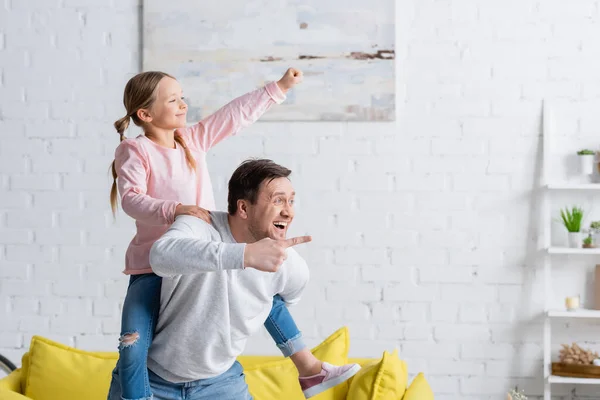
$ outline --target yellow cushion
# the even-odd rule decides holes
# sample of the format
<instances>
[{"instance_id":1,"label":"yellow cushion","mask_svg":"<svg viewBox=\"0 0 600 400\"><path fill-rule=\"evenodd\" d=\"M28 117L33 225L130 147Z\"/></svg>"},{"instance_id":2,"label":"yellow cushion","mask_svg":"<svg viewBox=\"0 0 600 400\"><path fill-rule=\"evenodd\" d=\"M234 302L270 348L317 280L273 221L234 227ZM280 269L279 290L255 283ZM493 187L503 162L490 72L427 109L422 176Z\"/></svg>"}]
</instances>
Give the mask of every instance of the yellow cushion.
<instances>
[{"instance_id":1,"label":"yellow cushion","mask_svg":"<svg viewBox=\"0 0 600 400\"><path fill-rule=\"evenodd\" d=\"M399 359L397 353L397 349L391 354L384 352L380 360L372 362L364 366L353 378L351 382L347 398L349 400L394 400L401 399L405 392L408 379L407 370L405 362Z\"/></svg>"},{"instance_id":2,"label":"yellow cushion","mask_svg":"<svg viewBox=\"0 0 600 400\"><path fill-rule=\"evenodd\" d=\"M58 400L71 399L106 400L111 378L111 373L116 364L118 353L112 352L90 352L72 348L38 336L34 336L31 341L28 357L23 359L28 363L23 365L25 376L25 396L38 400Z\"/></svg>"},{"instance_id":3,"label":"yellow cushion","mask_svg":"<svg viewBox=\"0 0 600 400\"><path fill-rule=\"evenodd\" d=\"M294 400L305 400L298 381L298 373L290 358L274 357L239 356L238 360L243 366L250 392L255 400L273 400L277 399ZM320 360L339 365L346 364L349 345L348 329L344 327L335 332L312 350L313 354ZM344 400L348 391L348 383L343 383L310 399L317 400Z\"/></svg>"},{"instance_id":4,"label":"yellow cushion","mask_svg":"<svg viewBox=\"0 0 600 400\"><path fill-rule=\"evenodd\" d=\"M432 390L424 376L423 373L419 373L414 379L406 391L405 395L403 400L434 400L434 395Z\"/></svg>"}]
</instances>

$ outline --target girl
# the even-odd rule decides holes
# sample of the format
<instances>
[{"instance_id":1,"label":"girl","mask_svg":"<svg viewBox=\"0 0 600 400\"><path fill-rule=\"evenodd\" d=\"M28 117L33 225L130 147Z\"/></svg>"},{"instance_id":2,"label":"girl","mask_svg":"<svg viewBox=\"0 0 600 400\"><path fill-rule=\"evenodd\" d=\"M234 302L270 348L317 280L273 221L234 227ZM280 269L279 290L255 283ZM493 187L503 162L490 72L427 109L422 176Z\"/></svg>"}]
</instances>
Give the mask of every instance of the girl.
<instances>
[{"instance_id":1,"label":"girl","mask_svg":"<svg viewBox=\"0 0 600 400\"><path fill-rule=\"evenodd\" d=\"M236 99L195 125L186 128L187 107L182 94L182 90L176 79L165 73L153 71L140 73L129 80L125 88L123 99L127 114L113 124L121 138L112 166L113 182L110 196L113 213L117 205L117 187L124 212L135 219L137 231L126 252L125 273L131 276L123 307L118 367L123 399L152 399L146 363L149 346L153 337L160 305L161 278L154 274L149 263L149 252L152 245L166 230L178 215L194 215L210 223L208 211L215 208L212 187L206 164L206 153L216 144L254 122L274 104L285 100L285 93L302 80L302 71L289 68L281 79ZM291 358L299 372L300 386L308 398L347 380L359 370L359 365L334 366L317 360L303 342L301 334L281 298L275 295L272 309L265 326L284 355ZM133 139L126 139L124 133L131 120L143 129L145 133Z\"/></svg>"}]
</instances>

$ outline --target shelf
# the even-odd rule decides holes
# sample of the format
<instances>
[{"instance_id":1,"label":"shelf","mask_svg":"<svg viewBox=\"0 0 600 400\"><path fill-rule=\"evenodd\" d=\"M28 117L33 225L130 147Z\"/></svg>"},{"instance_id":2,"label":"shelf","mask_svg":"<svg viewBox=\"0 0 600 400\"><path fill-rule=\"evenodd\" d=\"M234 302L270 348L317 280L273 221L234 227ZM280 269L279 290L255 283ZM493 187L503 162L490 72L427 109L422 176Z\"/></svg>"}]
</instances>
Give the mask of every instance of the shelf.
<instances>
[{"instance_id":1,"label":"shelf","mask_svg":"<svg viewBox=\"0 0 600 400\"><path fill-rule=\"evenodd\" d=\"M570 254L593 255L600 255L600 248L594 248L590 249L584 248L579 248L557 247L551 247L547 249L549 254Z\"/></svg>"},{"instance_id":2,"label":"shelf","mask_svg":"<svg viewBox=\"0 0 600 400\"><path fill-rule=\"evenodd\" d=\"M600 190L600 183L570 183L565 183L547 184L546 187L547 189L556 190Z\"/></svg>"},{"instance_id":3,"label":"shelf","mask_svg":"<svg viewBox=\"0 0 600 400\"><path fill-rule=\"evenodd\" d=\"M546 314L550 317L555 318L600 318L600 310L580 309L575 311L559 310L551 310Z\"/></svg>"},{"instance_id":4,"label":"shelf","mask_svg":"<svg viewBox=\"0 0 600 400\"><path fill-rule=\"evenodd\" d=\"M548 380L550 383L563 384L600 384L600 379L592 378L576 378L566 377L551 375Z\"/></svg>"}]
</instances>

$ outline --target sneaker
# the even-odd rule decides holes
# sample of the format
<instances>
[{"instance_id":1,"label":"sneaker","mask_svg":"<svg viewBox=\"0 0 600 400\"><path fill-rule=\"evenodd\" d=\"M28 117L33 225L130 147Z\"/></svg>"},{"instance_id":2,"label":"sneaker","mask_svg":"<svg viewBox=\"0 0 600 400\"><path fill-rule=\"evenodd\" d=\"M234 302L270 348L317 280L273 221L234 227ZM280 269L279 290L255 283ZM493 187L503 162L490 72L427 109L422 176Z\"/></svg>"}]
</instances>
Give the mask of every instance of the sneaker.
<instances>
[{"instance_id":1,"label":"sneaker","mask_svg":"<svg viewBox=\"0 0 600 400\"><path fill-rule=\"evenodd\" d=\"M349 364L341 366L336 366L323 361L321 372L316 375L305 377L300 377L299 381L302 391L307 399L323 392L346 381L357 373L361 368L359 364Z\"/></svg>"}]
</instances>

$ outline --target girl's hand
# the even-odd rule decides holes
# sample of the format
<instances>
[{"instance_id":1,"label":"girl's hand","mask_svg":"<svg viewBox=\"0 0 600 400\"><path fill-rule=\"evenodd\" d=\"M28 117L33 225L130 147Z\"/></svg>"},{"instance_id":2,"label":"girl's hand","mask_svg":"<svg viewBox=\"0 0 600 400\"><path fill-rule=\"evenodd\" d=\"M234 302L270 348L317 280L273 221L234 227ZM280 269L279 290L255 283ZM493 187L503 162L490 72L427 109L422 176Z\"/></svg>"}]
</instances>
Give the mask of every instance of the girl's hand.
<instances>
[{"instance_id":1,"label":"girl's hand","mask_svg":"<svg viewBox=\"0 0 600 400\"><path fill-rule=\"evenodd\" d=\"M211 218L208 210L202 208L194 205L185 205L179 204L175 210L175 217L182 215L191 215L199 218L203 220L209 224L211 224Z\"/></svg>"},{"instance_id":2,"label":"girl's hand","mask_svg":"<svg viewBox=\"0 0 600 400\"><path fill-rule=\"evenodd\" d=\"M289 68L285 73L281 79L277 83L277 84L281 90L285 93L297 84L301 82L303 78L303 74L301 70L293 68Z\"/></svg>"}]
</instances>

